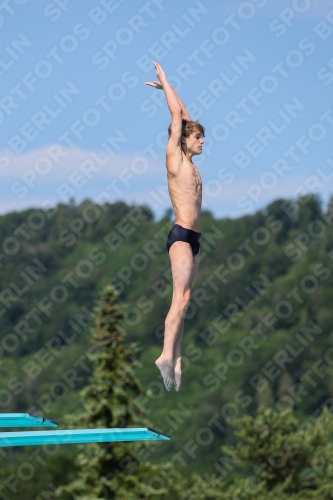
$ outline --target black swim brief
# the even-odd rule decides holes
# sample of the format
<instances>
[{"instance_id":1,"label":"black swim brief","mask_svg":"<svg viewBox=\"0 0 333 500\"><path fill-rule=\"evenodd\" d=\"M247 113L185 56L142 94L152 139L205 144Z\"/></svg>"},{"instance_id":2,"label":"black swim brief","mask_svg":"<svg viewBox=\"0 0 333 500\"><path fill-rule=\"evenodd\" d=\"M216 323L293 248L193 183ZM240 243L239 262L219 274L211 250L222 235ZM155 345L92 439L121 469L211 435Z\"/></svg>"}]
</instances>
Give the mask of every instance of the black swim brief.
<instances>
[{"instance_id":1,"label":"black swim brief","mask_svg":"<svg viewBox=\"0 0 333 500\"><path fill-rule=\"evenodd\" d=\"M184 228L178 224L175 224L169 233L167 240L167 247L168 253L173 243L177 241L181 241L189 243L191 245L192 251L193 256L197 255L199 251L200 247L200 239L201 233L185 228Z\"/></svg>"}]
</instances>

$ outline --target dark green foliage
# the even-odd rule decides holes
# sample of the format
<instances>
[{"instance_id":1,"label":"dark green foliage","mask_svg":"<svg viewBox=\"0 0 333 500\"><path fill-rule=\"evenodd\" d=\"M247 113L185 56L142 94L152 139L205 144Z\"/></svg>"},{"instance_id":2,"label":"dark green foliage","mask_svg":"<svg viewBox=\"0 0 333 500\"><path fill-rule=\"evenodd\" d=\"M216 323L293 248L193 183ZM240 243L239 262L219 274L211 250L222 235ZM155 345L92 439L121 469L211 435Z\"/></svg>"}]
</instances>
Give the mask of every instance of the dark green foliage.
<instances>
[{"instance_id":1,"label":"dark green foliage","mask_svg":"<svg viewBox=\"0 0 333 500\"><path fill-rule=\"evenodd\" d=\"M94 349L91 359L94 364L93 375L87 386L82 390L81 395L84 410L68 420L77 428L108 428L153 427L144 417L144 413L138 404L137 399L144 394L140 385L134 374L137 364L135 357L137 353L136 344L124 344L124 335L122 330L123 308L116 303L117 294L112 286L108 286L103 289L102 296L95 310L95 327L91 335ZM118 500L148 498L154 493L154 498L164 498L165 489L160 489L157 493L152 484L152 478L159 476L165 467L152 465L141 459L151 444L135 442L131 443L106 443L81 446L81 451L77 458L80 469L77 479L65 487L58 489L60 499L64 493L70 494L72 499L83 500L94 498L105 498Z\"/></svg>"},{"instance_id":2,"label":"dark green foliage","mask_svg":"<svg viewBox=\"0 0 333 500\"><path fill-rule=\"evenodd\" d=\"M141 401L154 427L171 435L171 442L148 450L147 459L155 463L164 463L180 452L179 472L189 478L192 472L214 474L222 445L232 445L234 439L225 419L246 414L255 415L259 404L279 411L291 407L302 420L329 404L333 389L333 314L332 307L333 265L333 201L325 212L315 195L294 200L277 200L262 211L236 219L213 219L208 212L202 218L202 239L201 262L185 324L183 385L180 393L165 393L154 362L161 352L164 322L171 301L170 268L165 242L172 223L169 216L156 223L148 207L131 207L121 202L99 206L87 200L81 204L59 205L53 210L29 210L0 217L0 238L3 242L15 232L21 246L18 251L6 255L1 261L0 286L5 293L0 301L1 328L0 349L0 411L30 411L57 420L63 428L65 415L82 410L79 393L89 382L93 369L89 328L92 324L92 310L99 292L110 282L119 291L119 299L127 304L123 324L126 345L136 340L140 348L137 376L148 396ZM59 466L49 457L39 477L39 491L51 482L48 478L59 477ZM13 284L23 290L27 282L22 275L36 258L47 270L35 272L32 285L19 295L14 291ZM0 473L3 480L8 476L10 463L15 471L26 456L24 451L13 450L10 462L3 459ZM58 452L69 457L63 484L76 476L76 447ZM215 437L208 446L197 445L197 434L216 415L218 425L209 425ZM66 300L57 302L49 298L53 289L64 285L68 293ZM198 448L192 458L182 448L192 441ZM37 306L50 300L50 306L46 314ZM112 233L119 236L118 244L112 244ZM29 325L29 332L24 335L24 322ZM11 290L13 301L5 302ZM35 309L36 319L28 314Z\"/></svg>"},{"instance_id":3,"label":"dark green foliage","mask_svg":"<svg viewBox=\"0 0 333 500\"><path fill-rule=\"evenodd\" d=\"M333 446L330 441L333 430L333 418L326 409L316 420L309 421L301 425L290 410L279 413L270 410L261 408L256 418L245 416L229 423L236 429L237 443L235 447L223 447L224 458L231 457L232 461L224 460L224 471L234 472L233 478L227 482L220 477L210 477L205 481L199 478L182 499L187 500L298 500L305 499L328 500L332 498L333 486ZM235 471L244 471L245 478L237 477Z\"/></svg>"}]
</instances>

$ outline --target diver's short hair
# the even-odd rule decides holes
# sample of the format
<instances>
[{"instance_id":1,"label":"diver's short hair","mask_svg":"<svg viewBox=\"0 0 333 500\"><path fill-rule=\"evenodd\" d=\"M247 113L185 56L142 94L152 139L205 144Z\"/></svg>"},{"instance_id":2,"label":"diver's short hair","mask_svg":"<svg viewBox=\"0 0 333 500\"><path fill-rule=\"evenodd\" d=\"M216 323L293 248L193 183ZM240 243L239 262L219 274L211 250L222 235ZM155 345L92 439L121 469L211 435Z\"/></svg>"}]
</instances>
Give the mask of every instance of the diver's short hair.
<instances>
[{"instance_id":1,"label":"diver's short hair","mask_svg":"<svg viewBox=\"0 0 333 500\"><path fill-rule=\"evenodd\" d=\"M198 132L203 136L205 136L205 128L197 121L191 121L183 119L182 122L182 136L187 137L188 137L194 132ZM172 124L170 124L168 128L168 135L170 138L171 132L171 128Z\"/></svg>"}]
</instances>

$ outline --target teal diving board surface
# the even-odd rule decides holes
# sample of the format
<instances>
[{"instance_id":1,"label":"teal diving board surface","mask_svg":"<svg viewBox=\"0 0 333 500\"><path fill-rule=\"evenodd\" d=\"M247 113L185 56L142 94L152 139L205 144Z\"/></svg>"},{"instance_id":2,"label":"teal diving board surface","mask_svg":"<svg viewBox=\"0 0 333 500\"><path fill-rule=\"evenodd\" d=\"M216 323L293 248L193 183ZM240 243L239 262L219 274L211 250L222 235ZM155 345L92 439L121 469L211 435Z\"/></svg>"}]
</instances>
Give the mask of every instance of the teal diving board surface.
<instances>
[{"instance_id":1,"label":"teal diving board surface","mask_svg":"<svg viewBox=\"0 0 333 500\"><path fill-rule=\"evenodd\" d=\"M108 442L156 440L170 440L169 436L160 432L147 428L121 428L109 429L104 429L59 430L45 431L35 431L3 432L0 433L0 447L24 446L35 445L62 444L95 443Z\"/></svg>"},{"instance_id":2,"label":"teal diving board surface","mask_svg":"<svg viewBox=\"0 0 333 500\"><path fill-rule=\"evenodd\" d=\"M57 423L51 420L38 416L27 413L7 413L5 414L0 414L0 428L14 427L57 427Z\"/></svg>"}]
</instances>

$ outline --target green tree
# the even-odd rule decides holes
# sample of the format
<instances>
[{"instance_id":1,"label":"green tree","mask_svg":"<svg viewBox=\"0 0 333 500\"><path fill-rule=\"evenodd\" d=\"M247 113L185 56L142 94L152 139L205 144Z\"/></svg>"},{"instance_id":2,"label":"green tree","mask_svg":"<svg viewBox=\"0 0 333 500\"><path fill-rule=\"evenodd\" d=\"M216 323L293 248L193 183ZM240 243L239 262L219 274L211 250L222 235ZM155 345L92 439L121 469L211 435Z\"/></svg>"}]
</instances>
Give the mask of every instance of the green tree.
<instances>
[{"instance_id":1,"label":"green tree","mask_svg":"<svg viewBox=\"0 0 333 500\"><path fill-rule=\"evenodd\" d=\"M134 400L144 393L134 373L137 363L136 358L137 348L134 343L128 344L124 343L124 335L121 325L124 307L116 304L117 294L112 286L106 286L95 310L95 327L93 331L93 343L96 349L91 357L94 364L93 374L89 384L81 392L84 410L68 419L74 427L95 428L144 427L149 425L144 413ZM77 460L80 468L76 478L70 483L58 489L57 494L62 498L75 498L75 500L89 500L103 498L122 500L146 499L152 495L156 498L165 498L169 465L159 467L140 459L149 453L149 443L119 443L91 444L84 446Z\"/></svg>"},{"instance_id":2,"label":"green tree","mask_svg":"<svg viewBox=\"0 0 333 500\"><path fill-rule=\"evenodd\" d=\"M234 474L227 483L224 473L221 478L197 478L196 482L181 499L183 500L289 500L301 500L305 499L328 500L333 498L333 446L329 439L333 429L333 420L326 408L315 421L309 421L300 426L291 409L278 413L270 409L259 408L258 417L244 416L230 423L236 430L235 434L238 439L235 447L222 447L224 454L232 460L224 470ZM236 474L240 469L243 473L241 478Z\"/></svg>"}]
</instances>

